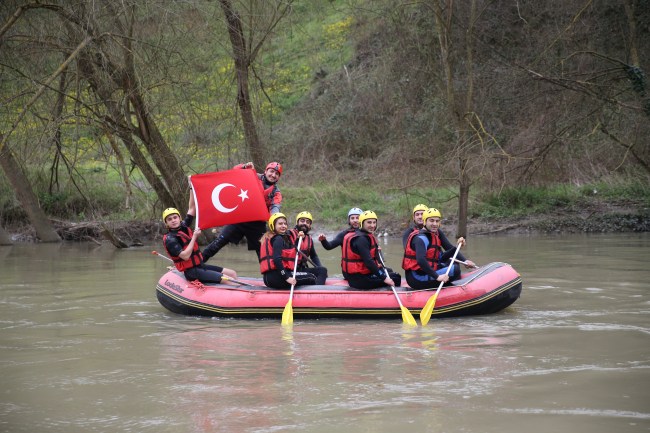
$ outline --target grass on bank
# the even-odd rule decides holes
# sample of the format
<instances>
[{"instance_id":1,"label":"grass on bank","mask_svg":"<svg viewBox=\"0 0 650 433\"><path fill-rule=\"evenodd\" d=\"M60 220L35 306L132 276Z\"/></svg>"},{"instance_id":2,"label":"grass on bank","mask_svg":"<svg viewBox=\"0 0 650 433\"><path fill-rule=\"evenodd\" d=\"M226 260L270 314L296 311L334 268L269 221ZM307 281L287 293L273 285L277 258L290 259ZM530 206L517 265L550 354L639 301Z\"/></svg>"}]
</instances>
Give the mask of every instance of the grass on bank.
<instances>
[{"instance_id":1,"label":"grass on bank","mask_svg":"<svg viewBox=\"0 0 650 433\"><path fill-rule=\"evenodd\" d=\"M453 187L446 188L403 191L384 185L363 183L355 184L343 184L331 181L316 184L294 185L280 185L284 199L282 210L292 222L298 212L305 210L312 212L318 230L336 230L345 225L348 210L353 207L376 211L382 224L395 226L409 224L412 208L420 203L439 208L445 218L454 218L458 207L456 191ZM505 219L552 213L561 210L576 210L594 203L624 205L628 204L632 207L650 208L650 186L641 179L627 178L615 178L583 185L556 185L544 187L534 187L526 186L509 188L496 192L487 192L474 188L470 193L469 220L476 218ZM97 219L105 221L142 221L157 220L164 205L155 196L141 179L132 178L133 194L129 208L125 207L126 199L124 187L118 176L107 176L106 170L88 170L84 175L83 191L89 191L83 197L71 183L61 183L58 192L48 193L45 181L36 181L37 195L46 214L55 219L77 222ZM0 223L5 227L25 224L27 217L19 202L15 199L11 187L3 178L0 182Z\"/></svg>"}]
</instances>

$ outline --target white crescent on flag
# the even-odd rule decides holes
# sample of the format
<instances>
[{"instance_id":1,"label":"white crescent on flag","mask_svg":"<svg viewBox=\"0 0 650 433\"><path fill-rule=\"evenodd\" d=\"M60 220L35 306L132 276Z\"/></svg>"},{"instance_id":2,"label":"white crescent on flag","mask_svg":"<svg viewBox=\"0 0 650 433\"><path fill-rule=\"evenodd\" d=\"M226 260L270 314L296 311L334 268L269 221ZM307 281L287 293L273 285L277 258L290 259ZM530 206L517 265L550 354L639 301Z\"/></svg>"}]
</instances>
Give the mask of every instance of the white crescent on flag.
<instances>
[{"instance_id":1,"label":"white crescent on flag","mask_svg":"<svg viewBox=\"0 0 650 433\"><path fill-rule=\"evenodd\" d=\"M222 190L228 187L235 187L235 185L228 183L223 183L216 186L212 192L211 196L213 205L217 210L223 213L229 213L237 209L238 205L231 208L226 207L221 203L220 198L220 194ZM242 198L242 202L250 197L247 196L248 191L246 190L240 189L240 193L238 196Z\"/></svg>"}]
</instances>

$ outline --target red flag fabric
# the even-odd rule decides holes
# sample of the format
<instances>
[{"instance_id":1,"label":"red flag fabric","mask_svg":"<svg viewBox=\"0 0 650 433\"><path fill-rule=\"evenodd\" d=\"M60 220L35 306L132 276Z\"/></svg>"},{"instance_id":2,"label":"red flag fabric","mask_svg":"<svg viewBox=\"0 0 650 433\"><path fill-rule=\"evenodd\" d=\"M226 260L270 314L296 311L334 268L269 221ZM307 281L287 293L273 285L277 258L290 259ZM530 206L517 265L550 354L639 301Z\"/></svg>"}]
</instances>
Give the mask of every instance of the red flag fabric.
<instances>
[{"instance_id":1,"label":"red flag fabric","mask_svg":"<svg viewBox=\"0 0 650 433\"><path fill-rule=\"evenodd\" d=\"M190 176L190 182L192 186L196 205L196 226L201 229L243 222L256 221L266 221L269 217L269 212L265 202L262 185L255 171L251 169L233 169L225 171L200 174Z\"/></svg>"}]
</instances>

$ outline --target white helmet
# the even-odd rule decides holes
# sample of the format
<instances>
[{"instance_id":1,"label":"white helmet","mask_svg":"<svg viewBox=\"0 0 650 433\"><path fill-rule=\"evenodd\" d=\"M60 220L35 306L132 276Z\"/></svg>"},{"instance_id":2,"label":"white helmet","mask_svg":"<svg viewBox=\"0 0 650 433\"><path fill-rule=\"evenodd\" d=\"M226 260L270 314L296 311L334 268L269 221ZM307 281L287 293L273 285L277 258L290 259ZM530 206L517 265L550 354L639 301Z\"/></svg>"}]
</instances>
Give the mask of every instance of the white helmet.
<instances>
[{"instance_id":1,"label":"white helmet","mask_svg":"<svg viewBox=\"0 0 650 433\"><path fill-rule=\"evenodd\" d=\"M348 220L351 215L359 215L364 212L362 210L362 209L355 207L350 209L347 216L348 216Z\"/></svg>"}]
</instances>

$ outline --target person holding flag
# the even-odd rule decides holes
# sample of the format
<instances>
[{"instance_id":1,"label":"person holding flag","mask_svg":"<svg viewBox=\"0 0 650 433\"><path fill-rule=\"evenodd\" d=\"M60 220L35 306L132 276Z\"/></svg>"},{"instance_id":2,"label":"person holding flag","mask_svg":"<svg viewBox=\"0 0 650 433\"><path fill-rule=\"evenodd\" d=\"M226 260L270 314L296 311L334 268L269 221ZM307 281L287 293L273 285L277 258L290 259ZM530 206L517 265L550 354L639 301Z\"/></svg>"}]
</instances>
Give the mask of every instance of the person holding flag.
<instances>
[{"instance_id":1,"label":"person holding flag","mask_svg":"<svg viewBox=\"0 0 650 433\"><path fill-rule=\"evenodd\" d=\"M245 237L247 241L248 250L255 250L259 260L261 246L260 239L265 232L266 228L266 220L269 215L280 212L282 200L282 195L277 185L278 180L282 174L282 165L277 162L272 162L267 165L264 173L255 173L255 169L252 162L236 165L229 173L232 173L239 169L252 170L257 177L259 181L266 207L263 217L259 220L250 220L232 223L225 226L219 236L215 239L211 245L210 253L213 255L218 253L223 247L230 243L238 243ZM223 213L233 208L231 208L215 205L216 210ZM248 211L247 215L253 214Z\"/></svg>"},{"instance_id":2,"label":"person holding flag","mask_svg":"<svg viewBox=\"0 0 650 433\"><path fill-rule=\"evenodd\" d=\"M223 274L236 280L237 275L234 270L214 265L209 265L204 262L211 256L209 252L213 245L208 245L205 256L200 250L197 239L201 232L200 228L194 230L190 228L194 220L196 209L194 195L190 194L188 209L185 219L181 220L180 212L175 208L168 208L163 211L162 217L168 231L163 237L163 246L173 261L176 269L183 273L188 281L198 280L203 283L221 283Z\"/></svg>"}]
</instances>

